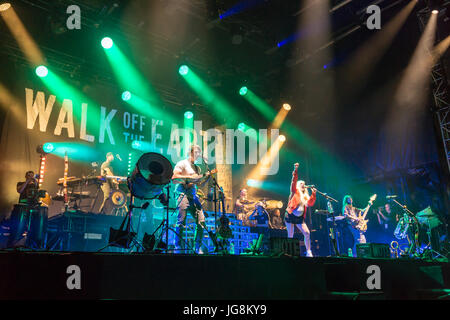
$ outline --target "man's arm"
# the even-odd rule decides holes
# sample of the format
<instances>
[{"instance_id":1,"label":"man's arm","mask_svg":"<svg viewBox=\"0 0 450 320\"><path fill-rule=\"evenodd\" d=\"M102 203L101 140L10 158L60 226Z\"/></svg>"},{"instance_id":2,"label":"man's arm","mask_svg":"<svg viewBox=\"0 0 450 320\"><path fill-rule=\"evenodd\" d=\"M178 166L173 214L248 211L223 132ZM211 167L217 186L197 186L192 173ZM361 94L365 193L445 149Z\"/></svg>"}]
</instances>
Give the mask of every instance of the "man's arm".
<instances>
[{"instance_id":1,"label":"man's arm","mask_svg":"<svg viewBox=\"0 0 450 320\"><path fill-rule=\"evenodd\" d=\"M18 183L17 186L17 192L21 194L25 189L30 182L33 180L30 179L26 179L28 180L22 183Z\"/></svg>"}]
</instances>

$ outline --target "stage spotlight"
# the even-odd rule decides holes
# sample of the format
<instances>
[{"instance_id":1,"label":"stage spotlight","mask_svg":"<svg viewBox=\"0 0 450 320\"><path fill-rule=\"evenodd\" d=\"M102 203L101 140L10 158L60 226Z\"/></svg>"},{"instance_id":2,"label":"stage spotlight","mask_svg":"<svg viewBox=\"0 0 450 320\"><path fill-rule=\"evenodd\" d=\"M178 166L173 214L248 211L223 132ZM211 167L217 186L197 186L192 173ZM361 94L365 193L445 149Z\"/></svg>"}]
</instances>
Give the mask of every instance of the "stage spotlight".
<instances>
[{"instance_id":1,"label":"stage spotlight","mask_svg":"<svg viewBox=\"0 0 450 320\"><path fill-rule=\"evenodd\" d=\"M44 66L41 65L36 68L36 74L40 77L46 77L48 74L48 69Z\"/></svg>"},{"instance_id":2,"label":"stage spotlight","mask_svg":"<svg viewBox=\"0 0 450 320\"><path fill-rule=\"evenodd\" d=\"M245 86L244 86L240 88L239 93L239 94L243 96L247 94L248 90L249 89Z\"/></svg>"},{"instance_id":3,"label":"stage spotlight","mask_svg":"<svg viewBox=\"0 0 450 320\"><path fill-rule=\"evenodd\" d=\"M55 148L53 144L51 143L46 143L42 146L44 147L42 148L45 153L51 153Z\"/></svg>"},{"instance_id":4,"label":"stage spotlight","mask_svg":"<svg viewBox=\"0 0 450 320\"><path fill-rule=\"evenodd\" d=\"M283 108L287 111L291 110L291 106L289 104L285 103L284 105L283 103Z\"/></svg>"},{"instance_id":5,"label":"stage spotlight","mask_svg":"<svg viewBox=\"0 0 450 320\"><path fill-rule=\"evenodd\" d=\"M104 37L101 41L101 43L102 47L106 49L110 49L113 45L113 41L112 39L108 37Z\"/></svg>"},{"instance_id":6,"label":"stage spotlight","mask_svg":"<svg viewBox=\"0 0 450 320\"><path fill-rule=\"evenodd\" d=\"M179 69L179 74L184 76L185 75L189 72L189 67L185 65L182 65Z\"/></svg>"},{"instance_id":7,"label":"stage spotlight","mask_svg":"<svg viewBox=\"0 0 450 320\"><path fill-rule=\"evenodd\" d=\"M192 119L194 115L193 114L191 111L188 111L184 113L184 117L187 119Z\"/></svg>"},{"instance_id":8,"label":"stage spotlight","mask_svg":"<svg viewBox=\"0 0 450 320\"><path fill-rule=\"evenodd\" d=\"M258 180L252 179L247 179L247 186L256 188L260 188L262 186L262 182Z\"/></svg>"},{"instance_id":9,"label":"stage spotlight","mask_svg":"<svg viewBox=\"0 0 450 320\"><path fill-rule=\"evenodd\" d=\"M0 4L0 11L4 11L8 10L11 6L12 5L8 2L7 2Z\"/></svg>"},{"instance_id":10,"label":"stage spotlight","mask_svg":"<svg viewBox=\"0 0 450 320\"><path fill-rule=\"evenodd\" d=\"M246 127L245 123L239 123L238 126L238 130L244 131L246 128Z\"/></svg>"},{"instance_id":11,"label":"stage spotlight","mask_svg":"<svg viewBox=\"0 0 450 320\"><path fill-rule=\"evenodd\" d=\"M122 94L122 99L123 101L127 101L130 100L131 96L131 93L128 91L124 91Z\"/></svg>"},{"instance_id":12,"label":"stage spotlight","mask_svg":"<svg viewBox=\"0 0 450 320\"><path fill-rule=\"evenodd\" d=\"M140 149L141 147L142 146L140 141L134 140L132 143L132 148L135 149Z\"/></svg>"},{"instance_id":13,"label":"stage spotlight","mask_svg":"<svg viewBox=\"0 0 450 320\"><path fill-rule=\"evenodd\" d=\"M287 138L283 135L281 135L277 138L282 142L284 142L286 139Z\"/></svg>"},{"instance_id":14,"label":"stage spotlight","mask_svg":"<svg viewBox=\"0 0 450 320\"><path fill-rule=\"evenodd\" d=\"M432 14L437 14L440 12L437 10L432 10Z\"/></svg>"}]
</instances>

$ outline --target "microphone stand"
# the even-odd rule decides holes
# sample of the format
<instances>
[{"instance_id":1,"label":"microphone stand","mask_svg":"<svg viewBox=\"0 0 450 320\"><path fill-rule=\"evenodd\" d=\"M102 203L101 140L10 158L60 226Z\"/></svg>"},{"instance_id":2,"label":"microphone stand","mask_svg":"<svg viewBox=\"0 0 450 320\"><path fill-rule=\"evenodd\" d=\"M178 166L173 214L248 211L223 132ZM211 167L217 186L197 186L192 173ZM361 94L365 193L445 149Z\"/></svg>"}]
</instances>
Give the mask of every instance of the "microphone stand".
<instances>
[{"instance_id":1,"label":"microphone stand","mask_svg":"<svg viewBox=\"0 0 450 320\"><path fill-rule=\"evenodd\" d=\"M414 222L415 226L414 225L415 230L414 231L414 238L411 242L409 250L410 255L412 250L416 251L416 254L420 246L419 241L419 222L417 218L413 212L408 209L406 205L403 205L399 202L393 198L389 198L404 210L404 212L411 217ZM411 225L413 223L407 222Z\"/></svg>"},{"instance_id":2,"label":"microphone stand","mask_svg":"<svg viewBox=\"0 0 450 320\"><path fill-rule=\"evenodd\" d=\"M219 201L221 201L222 205L222 215L225 215L225 208L224 197L223 188L219 186L216 179L215 178L211 173L211 171L207 162L203 156L202 157L203 163L205 164L207 171L211 174L209 175L212 179L214 188L213 198L214 206L214 218L215 226L214 231L217 232L217 201ZM216 236L214 233L210 232L205 228L214 244L216 253L219 250L217 241ZM220 199L218 200L217 197L217 189L219 189L219 195ZM220 210L220 205L219 208Z\"/></svg>"},{"instance_id":3,"label":"microphone stand","mask_svg":"<svg viewBox=\"0 0 450 320\"><path fill-rule=\"evenodd\" d=\"M338 240L339 234L338 236L337 230L337 226L335 218L334 211L332 206L331 201L338 203L338 201L330 196L326 193L324 193L316 189L316 192L326 198L327 202L327 208L332 217L332 220L333 228L331 228L329 236L330 234L332 244L335 252L337 256L341 256L339 249ZM328 218L327 221L328 223Z\"/></svg>"}]
</instances>

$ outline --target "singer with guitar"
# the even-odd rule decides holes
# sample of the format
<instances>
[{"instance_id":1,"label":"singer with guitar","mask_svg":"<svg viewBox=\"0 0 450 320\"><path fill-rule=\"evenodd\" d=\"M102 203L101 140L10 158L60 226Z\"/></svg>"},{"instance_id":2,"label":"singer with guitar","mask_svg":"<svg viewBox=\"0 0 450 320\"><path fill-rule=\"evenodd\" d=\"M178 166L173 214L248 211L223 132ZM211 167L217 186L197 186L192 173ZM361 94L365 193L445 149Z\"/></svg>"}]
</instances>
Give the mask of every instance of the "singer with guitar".
<instances>
[{"instance_id":1,"label":"singer with guitar","mask_svg":"<svg viewBox=\"0 0 450 320\"><path fill-rule=\"evenodd\" d=\"M307 257L312 257L310 238L310 232L306 224L304 219L307 207L311 207L314 205L316 198L316 189L312 187L312 193L310 197L304 181L298 181L298 170L299 164L295 162L293 173L292 172L291 189L288 205L285 215L285 222L288 234L288 238L293 238L294 232L294 226L298 228L303 233L305 246L307 251L306 254Z\"/></svg>"},{"instance_id":2,"label":"singer with guitar","mask_svg":"<svg viewBox=\"0 0 450 320\"><path fill-rule=\"evenodd\" d=\"M202 253L201 246L203 238L203 232L206 228L205 219L201 203L197 195L197 184L203 184L209 176L209 172L203 175L201 173L200 167L195 164L195 162L202 154L201 148L197 145L192 145L190 149L190 154L188 158L178 162L174 168L172 179L174 183L178 184L176 191L177 194L178 214L176 229L177 234L175 244L175 248L177 252L184 250L184 243L183 238L186 222L187 212L189 212L196 221L195 240L195 252L200 254Z\"/></svg>"},{"instance_id":3,"label":"singer with guitar","mask_svg":"<svg viewBox=\"0 0 450 320\"><path fill-rule=\"evenodd\" d=\"M354 239L353 252L353 256L356 256L356 243L366 243L366 239L364 234L367 230L367 224L368 220L365 220L367 214L373 202L376 198L376 194L371 196L367 206L365 209L359 209L353 206L353 200L350 195L346 195L343 200L343 213L350 227L350 231L352 232Z\"/></svg>"}]
</instances>

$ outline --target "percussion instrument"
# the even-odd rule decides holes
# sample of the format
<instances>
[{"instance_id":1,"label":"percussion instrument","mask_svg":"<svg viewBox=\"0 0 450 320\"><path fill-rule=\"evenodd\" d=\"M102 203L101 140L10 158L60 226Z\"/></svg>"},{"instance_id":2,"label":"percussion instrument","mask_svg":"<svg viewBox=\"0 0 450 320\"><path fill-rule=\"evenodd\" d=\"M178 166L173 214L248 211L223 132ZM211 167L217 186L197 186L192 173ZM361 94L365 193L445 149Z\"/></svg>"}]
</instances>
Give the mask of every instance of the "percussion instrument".
<instances>
[{"instance_id":1,"label":"percussion instrument","mask_svg":"<svg viewBox=\"0 0 450 320\"><path fill-rule=\"evenodd\" d=\"M173 168L169 160L163 156L157 153L149 152L140 157L129 179L129 187L132 195L138 198L144 199L148 199L156 197L162 193L164 186L170 183L170 180L173 174Z\"/></svg>"},{"instance_id":2,"label":"percussion instrument","mask_svg":"<svg viewBox=\"0 0 450 320\"><path fill-rule=\"evenodd\" d=\"M125 192L119 189L112 191L110 197L112 205L115 208L120 208L125 206L127 202L127 196Z\"/></svg>"},{"instance_id":3,"label":"percussion instrument","mask_svg":"<svg viewBox=\"0 0 450 320\"><path fill-rule=\"evenodd\" d=\"M416 216L420 224L423 224L427 226L431 229L432 229L442 224L437 215L432 211L430 207L427 207L427 208L417 213Z\"/></svg>"}]
</instances>

